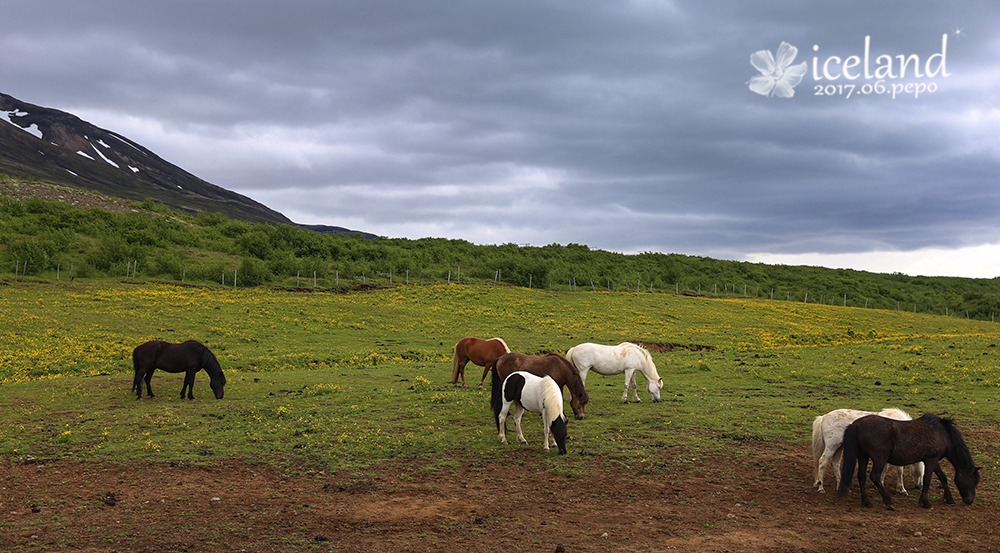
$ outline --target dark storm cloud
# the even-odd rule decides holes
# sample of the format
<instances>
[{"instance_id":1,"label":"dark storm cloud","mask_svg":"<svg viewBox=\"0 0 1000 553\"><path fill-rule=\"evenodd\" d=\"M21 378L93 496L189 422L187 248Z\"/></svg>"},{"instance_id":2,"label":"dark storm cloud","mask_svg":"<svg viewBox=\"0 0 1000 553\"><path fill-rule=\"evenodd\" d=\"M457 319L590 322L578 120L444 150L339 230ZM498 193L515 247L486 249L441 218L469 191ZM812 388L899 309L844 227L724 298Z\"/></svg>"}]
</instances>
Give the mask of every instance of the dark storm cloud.
<instances>
[{"instance_id":1,"label":"dark storm cloud","mask_svg":"<svg viewBox=\"0 0 1000 553\"><path fill-rule=\"evenodd\" d=\"M26 101L72 111L99 125L120 131L203 178L260 200L299 221L349 226L392 236L448 236L480 242L579 243L619 251L659 250L740 258L749 253L827 253L946 248L1000 242L992 223L1000 211L997 189L1000 76L1000 15L977 2L770 2L766 4L729 1L690 3L648 0L625 2L142 2L100 1L76 5L35 0L4 2L4 16L14 24L0 38L0 89ZM815 60L863 55L867 36L873 65L877 55L917 55L923 61L941 50L941 35L948 34L947 77L931 78L938 90L920 96L816 96L815 85L863 83L814 81ZM799 47L794 63L807 62L808 72L792 98L763 97L749 90L751 54L764 49L776 54L782 41Z\"/></svg>"}]
</instances>

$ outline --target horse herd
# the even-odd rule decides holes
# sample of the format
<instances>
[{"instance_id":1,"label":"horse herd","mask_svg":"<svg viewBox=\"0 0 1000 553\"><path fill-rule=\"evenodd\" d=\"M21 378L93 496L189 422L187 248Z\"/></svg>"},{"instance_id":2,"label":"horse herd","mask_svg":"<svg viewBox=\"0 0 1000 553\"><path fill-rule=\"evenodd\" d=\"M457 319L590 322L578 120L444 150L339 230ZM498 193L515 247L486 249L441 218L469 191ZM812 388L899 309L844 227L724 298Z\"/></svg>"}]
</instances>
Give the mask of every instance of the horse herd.
<instances>
[{"instance_id":1,"label":"horse herd","mask_svg":"<svg viewBox=\"0 0 1000 553\"><path fill-rule=\"evenodd\" d=\"M891 408L877 413L847 409L838 409L815 418L812 431L813 469L813 487L822 493L825 466L833 462L839 495L847 494L857 465L862 505L872 506L866 492L866 473L870 459L873 467L867 477L879 492L887 508L892 509L892 499L883 484L889 463L897 467L897 492L906 494L902 467L909 466L916 487L922 489L918 504L929 509L928 493L933 474L939 478L946 503L955 504L939 460L947 458L955 469L954 482L964 502L972 505L980 478L980 468L975 466L970 452L953 420L926 414L915 420L899 409ZM539 356L514 353L501 338L483 339L466 336L454 346L452 385L466 387L464 370L468 361L485 368L479 386L481 390L487 374L492 374L491 404L500 442L507 444L504 422L512 406L518 441L526 444L519 421L525 410L541 414L543 422L544 450L549 451L551 437L561 454L566 454L567 420L563 412L563 389L568 388L575 417L583 420L589 399L585 387L586 375L592 370L603 375L625 374L623 402L627 403L630 385L633 391L633 401L639 402L635 372L641 372L645 376L652 401L659 402L663 384L648 350L631 342L610 346L586 343L570 348L564 356L555 353ZM148 397L155 397L149 384L156 369L174 373L186 372L180 398L193 399L194 374L203 368L210 377L210 385L217 399L223 399L226 379L214 354L204 344L192 340L179 344L151 340L133 350L134 381L133 390L141 400L144 380Z\"/></svg>"}]
</instances>

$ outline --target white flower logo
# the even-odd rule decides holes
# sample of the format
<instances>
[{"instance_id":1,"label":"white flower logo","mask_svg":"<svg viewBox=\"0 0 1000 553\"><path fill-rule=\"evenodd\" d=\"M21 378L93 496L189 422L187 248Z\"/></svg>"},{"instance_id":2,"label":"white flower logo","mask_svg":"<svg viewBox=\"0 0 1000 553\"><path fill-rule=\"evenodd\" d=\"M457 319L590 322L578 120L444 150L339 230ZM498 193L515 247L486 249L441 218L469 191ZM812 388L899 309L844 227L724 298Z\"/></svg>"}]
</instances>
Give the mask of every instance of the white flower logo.
<instances>
[{"instance_id":1,"label":"white flower logo","mask_svg":"<svg viewBox=\"0 0 1000 553\"><path fill-rule=\"evenodd\" d=\"M755 76L749 81L749 87L752 91L765 96L775 96L788 99L794 95L794 87L800 83L807 70L807 63L803 62L795 66L791 66L798 52L797 48L783 41L778 50L777 61L770 51L766 50L758 51L751 55L751 64L763 74Z\"/></svg>"}]
</instances>

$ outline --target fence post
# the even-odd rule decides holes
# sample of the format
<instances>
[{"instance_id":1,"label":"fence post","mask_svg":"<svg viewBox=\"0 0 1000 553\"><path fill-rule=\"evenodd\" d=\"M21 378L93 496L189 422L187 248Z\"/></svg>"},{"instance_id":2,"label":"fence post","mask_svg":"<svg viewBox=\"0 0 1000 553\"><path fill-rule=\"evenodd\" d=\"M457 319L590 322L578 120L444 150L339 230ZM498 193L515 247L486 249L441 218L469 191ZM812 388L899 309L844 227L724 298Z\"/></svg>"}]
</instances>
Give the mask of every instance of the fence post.
<instances>
[{"instance_id":1,"label":"fence post","mask_svg":"<svg viewBox=\"0 0 1000 553\"><path fill-rule=\"evenodd\" d=\"M234 269L234 275L233 282L234 290L237 286L237 273L238 269Z\"/></svg>"},{"instance_id":2,"label":"fence post","mask_svg":"<svg viewBox=\"0 0 1000 553\"><path fill-rule=\"evenodd\" d=\"M72 281L72 277L73 263L71 263L71 265L68 276L68 281Z\"/></svg>"},{"instance_id":3,"label":"fence post","mask_svg":"<svg viewBox=\"0 0 1000 553\"><path fill-rule=\"evenodd\" d=\"M61 259L57 264L57 281L61 280L60 279Z\"/></svg>"}]
</instances>

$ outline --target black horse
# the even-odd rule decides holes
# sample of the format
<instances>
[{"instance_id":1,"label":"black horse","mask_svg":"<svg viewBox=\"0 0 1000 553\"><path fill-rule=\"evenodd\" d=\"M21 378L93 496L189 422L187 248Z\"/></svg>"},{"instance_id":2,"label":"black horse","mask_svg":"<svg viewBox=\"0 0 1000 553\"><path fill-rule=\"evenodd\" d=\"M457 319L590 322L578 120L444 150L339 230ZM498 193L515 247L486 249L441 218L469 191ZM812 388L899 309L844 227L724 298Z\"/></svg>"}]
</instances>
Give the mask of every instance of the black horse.
<instances>
[{"instance_id":1,"label":"black horse","mask_svg":"<svg viewBox=\"0 0 1000 553\"><path fill-rule=\"evenodd\" d=\"M203 368L211 379L210 385L217 399L223 399L226 380L219 363L214 354L205 346L199 342L191 340L178 344L155 340L145 343L135 348L132 355L135 373L133 385L133 391L137 393L137 400L142 398L142 381L145 380L148 397L155 397L150 387L151 377L157 368L170 373L187 372L181 392L182 400L186 390L188 399L194 399L193 388L195 373Z\"/></svg>"},{"instance_id":2,"label":"black horse","mask_svg":"<svg viewBox=\"0 0 1000 553\"><path fill-rule=\"evenodd\" d=\"M892 499L879 480L887 462L900 467L923 461L926 465L919 503L924 508L931 507L928 497L932 473L937 475L942 486L945 501L950 505L955 504L944 473L939 463L942 458L948 458L956 470L954 482L965 503L972 505L980 476L980 468L975 466L969 450L952 420L925 413L920 419L909 421L900 421L876 415L862 417L846 428L844 435L843 465L839 491L841 497L847 493L857 462L861 499L864 507L871 507L871 503L865 491L865 477L869 459L872 460L871 480L879 491L887 508L892 510Z\"/></svg>"}]
</instances>

